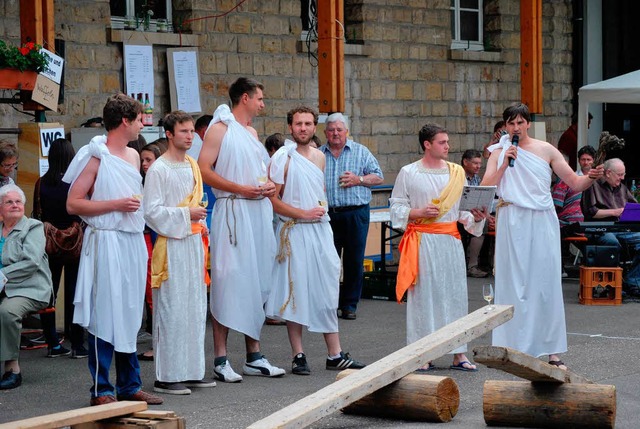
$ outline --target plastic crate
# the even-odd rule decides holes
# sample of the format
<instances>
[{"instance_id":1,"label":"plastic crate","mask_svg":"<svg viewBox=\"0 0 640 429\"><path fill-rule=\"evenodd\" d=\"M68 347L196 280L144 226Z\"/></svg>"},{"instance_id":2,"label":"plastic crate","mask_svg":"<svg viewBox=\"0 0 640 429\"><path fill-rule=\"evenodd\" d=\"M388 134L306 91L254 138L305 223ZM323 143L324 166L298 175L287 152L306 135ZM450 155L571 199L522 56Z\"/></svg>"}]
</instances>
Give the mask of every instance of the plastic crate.
<instances>
[{"instance_id":1,"label":"plastic crate","mask_svg":"<svg viewBox=\"0 0 640 429\"><path fill-rule=\"evenodd\" d=\"M602 267L590 267L580 266L580 282L579 303L585 305L621 305L622 301L622 268Z\"/></svg>"},{"instance_id":2,"label":"plastic crate","mask_svg":"<svg viewBox=\"0 0 640 429\"><path fill-rule=\"evenodd\" d=\"M393 271L388 271L385 273L379 271L375 272L365 272L363 275L363 285L361 298L394 301L396 298L396 282L397 272Z\"/></svg>"}]
</instances>

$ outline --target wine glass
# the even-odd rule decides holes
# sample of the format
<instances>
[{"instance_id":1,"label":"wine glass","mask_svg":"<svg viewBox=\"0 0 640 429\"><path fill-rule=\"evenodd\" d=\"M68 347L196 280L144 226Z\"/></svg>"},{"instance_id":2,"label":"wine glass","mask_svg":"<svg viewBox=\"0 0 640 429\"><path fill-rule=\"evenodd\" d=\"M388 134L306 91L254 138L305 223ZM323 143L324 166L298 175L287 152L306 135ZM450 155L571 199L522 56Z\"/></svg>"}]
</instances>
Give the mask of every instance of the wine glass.
<instances>
[{"instance_id":1,"label":"wine glass","mask_svg":"<svg viewBox=\"0 0 640 429\"><path fill-rule=\"evenodd\" d=\"M488 303L487 311L490 311L494 309L494 307L490 305L494 297L494 291L493 286L490 282L489 284L483 284L483 297Z\"/></svg>"},{"instance_id":2,"label":"wine glass","mask_svg":"<svg viewBox=\"0 0 640 429\"><path fill-rule=\"evenodd\" d=\"M206 192L204 192L202 196L202 198L199 203L199 206L206 208L208 205L208 196Z\"/></svg>"},{"instance_id":3,"label":"wine glass","mask_svg":"<svg viewBox=\"0 0 640 429\"><path fill-rule=\"evenodd\" d=\"M266 175L259 175L261 176L257 176L257 180L259 184L259 186L262 186L266 184L268 180Z\"/></svg>"}]
</instances>

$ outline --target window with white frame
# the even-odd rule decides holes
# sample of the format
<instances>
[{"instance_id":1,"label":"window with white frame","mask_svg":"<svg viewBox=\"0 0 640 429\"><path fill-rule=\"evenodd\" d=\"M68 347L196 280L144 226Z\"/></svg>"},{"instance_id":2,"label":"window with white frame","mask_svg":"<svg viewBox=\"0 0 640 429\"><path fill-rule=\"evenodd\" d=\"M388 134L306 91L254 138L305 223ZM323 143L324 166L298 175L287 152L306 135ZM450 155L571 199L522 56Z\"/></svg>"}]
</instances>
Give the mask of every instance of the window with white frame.
<instances>
[{"instance_id":1,"label":"window with white frame","mask_svg":"<svg viewBox=\"0 0 640 429\"><path fill-rule=\"evenodd\" d=\"M149 21L155 29L159 21L165 23L170 30L172 23L172 5L171 0L110 0L111 21L114 28L132 27L130 26L135 23L135 27L140 27L146 15L149 15Z\"/></svg>"},{"instance_id":2,"label":"window with white frame","mask_svg":"<svg viewBox=\"0 0 640 429\"><path fill-rule=\"evenodd\" d=\"M484 49L483 38L483 0L450 0L451 22L451 34L452 38L451 49L462 49L479 51Z\"/></svg>"}]
</instances>

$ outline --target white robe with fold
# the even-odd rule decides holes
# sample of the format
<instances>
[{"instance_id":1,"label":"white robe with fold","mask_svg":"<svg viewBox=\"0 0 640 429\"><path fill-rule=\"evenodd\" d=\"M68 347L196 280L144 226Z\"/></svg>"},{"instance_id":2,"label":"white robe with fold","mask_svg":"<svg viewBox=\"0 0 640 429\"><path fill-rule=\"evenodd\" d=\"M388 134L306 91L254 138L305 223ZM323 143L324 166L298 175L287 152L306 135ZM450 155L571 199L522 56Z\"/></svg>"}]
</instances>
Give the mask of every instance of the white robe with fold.
<instances>
[{"instance_id":1,"label":"white robe with fold","mask_svg":"<svg viewBox=\"0 0 640 429\"><path fill-rule=\"evenodd\" d=\"M267 302L266 310L269 317L285 319L306 326L312 332L331 333L338 332L338 322L337 313L339 289L340 259L333 244L333 234L329 222L329 217L326 213L321 222L311 223L297 223L289 231L291 255L282 262L276 262L273 277L274 286ZM273 155L270 166L270 177L276 184L285 184L284 172L287 161L290 159L282 201L291 206L307 210L318 206L322 201L326 207L327 199L324 188L324 173L318 166L297 152L295 143L289 141ZM281 239L280 233L287 218L280 215L276 235L279 247ZM289 281L293 281L293 292L290 291Z\"/></svg>"},{"instance_id":2,"label":"white robe with fold","mask_svg":"<svg viewBox=\"0 0 640 429\"><path fill-rule=\"evenodd\" d=\"M506 346L537 357L567 352L567 340L561 277L560 229L550 190L552 171L549 164L538 156L519 147L515 166L506 170L498 186L498 193L509 205L498 209L496 232L495 265L495 304L515 305L514 318L493 330L493 346ZM510 144L506 135L501 141L505 148ZM498 166L503 162L504 149L498 158Z\"/></svg>"},{"instance_id":3,"label":"white robe with fold","mask_svg":"<svg viewBox=\"0 0 640 429\"><path fill-rule=\"evenodd\" d=\"M422 233L420 238L419 253L419 270L415 286L410 287L407 292L407 344L410 344L454 321L468 314L468 299L466 269L464 249L460 240L448 234L430 234ZM426 169L420 160L402 168L397 177L390 200L390 215L393 228L406 229L410 210L424 207L438 197L449 181L449 169ZM481 235L485 221L475 223L473 216L470 212L458 210L459 201L437 222L461 222L467 231L476 236ZM449 353L465 353L467 348L466 344Z\"/></svg>"},{"instance_id":4,"label":"white robe with fold","mask_svg":"<svg viewBox=\"0 0 640 429\"><path fill-rule=\"evenodd\" d=\"M137 212L115 211L95 216L80 216L88 225L85 231L79 269L75 298L74 322L88 329L90 333L113 345L118 352L131 353L136 351L137 333L141 324L148 254L143 235L144 223L142 206ZM85 168L92 156L101 159L91 200L96 201L117 199L142 194L142 177L135 167L121 158L111 155L106 145L106 136L96 136L88 145L79 149L62 180L72 185Z\"/></svg>"},{"instance_id":5,"label":"white robe with fold","mask_svg":"<svg viewBox=\"0 0 640 429\"><path fill-rule=\"evenodd\" d=\"M276 244L272 224L273 214L271 202L266 198L248 200L242 197L230 198L231 193L213 188L216 198L211 223L211 311L216 320L223 325L258 340L265 317L264 307L272 285L272 272L276 254ZM223 139L215 167L215 172L227 180L246 185L259 186L258 178L266 176L266 168L269 158L265 148L247 129L236 121L228 106L222 105L216 109L211 124L223 121L228 127Z\"/></svg>"},{"instance_id":6,"label":"white robe with fold","mask_svg":"<svg viewBox=\"0 0 640 429\"><path fill-rule=\"evenodd\" d=\"M190 162L172 162L161 156L151 167L147 173L144 187L145 219L150 228L160 235L167 237L167 249L168 279L161 284L160 288L153 288L153 330L154 356L157 380L167 382L177 382L203 379L205 372L205 353L204 348L207 311L207 291L204 278L204 249L201 235L192 233L189 207L177 207L193 190L195 183Z\"/></svg>"}]
</instances>

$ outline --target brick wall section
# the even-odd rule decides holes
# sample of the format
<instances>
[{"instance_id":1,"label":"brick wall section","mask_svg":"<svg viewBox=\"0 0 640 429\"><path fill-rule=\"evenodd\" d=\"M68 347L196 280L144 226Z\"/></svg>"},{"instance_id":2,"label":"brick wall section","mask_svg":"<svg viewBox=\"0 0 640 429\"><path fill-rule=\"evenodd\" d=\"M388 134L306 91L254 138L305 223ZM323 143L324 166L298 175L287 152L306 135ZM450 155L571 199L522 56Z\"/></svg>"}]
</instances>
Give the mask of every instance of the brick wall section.
<instances>
[{"instance_id":1,"label":"brick wall section","mask_svg":"<svg viewBox=\"0 0 640 429\"><path fill-rule=\"evenodd\" d=\"M498 52L496 60L479 54L475 60L453 59L450 49L449 0L346 0L349 16L346 32L348 39L362 39L365 55L346 55L345 61L346 113L351 119L350 129L356 140L368 146L378 158L390 182L400 168L421 156L417 140L418 129L428 121L438 122L451 131L451 160L458 162L462 150L483 147L504 108L520 97L520 34L519 2L508 0L485 0L486 48ZM312 66L306 52L297 52L301 29L299 0L247 1L240 8L224 17L193 22L188 27L203 35L204 44L199 48L203 108L209 113L226 100L229 83L239 76L253 76L265 84L266 108L263 115L253 124L262 138L274 132L287 132L285 114L292 107L301 103L317 106L318 97L317 68ZM48 120L62 122L69 128L76 127L89 117L100 116L106 97L123 87L122 43L108 43L106 27L110 24L108 0L55 0L56 37L66 41L65 101L58 114L47 113ZM545 0L543 4L543 55L544 111L539 120L545 120L548 140L555 143L568 125L571 112L571 2L567 0ZM179 20L221 14L235 6L237 1L174 0L175 19ZM165 46L154 46L156 105L155 121L169 109ZM0 38L15 42L20 35L15 23L18 18L19 1L5 0L1 5ZM27 118L6 105L0 105L0 127L13 127Z\"/></svg>"}]
</instances>

